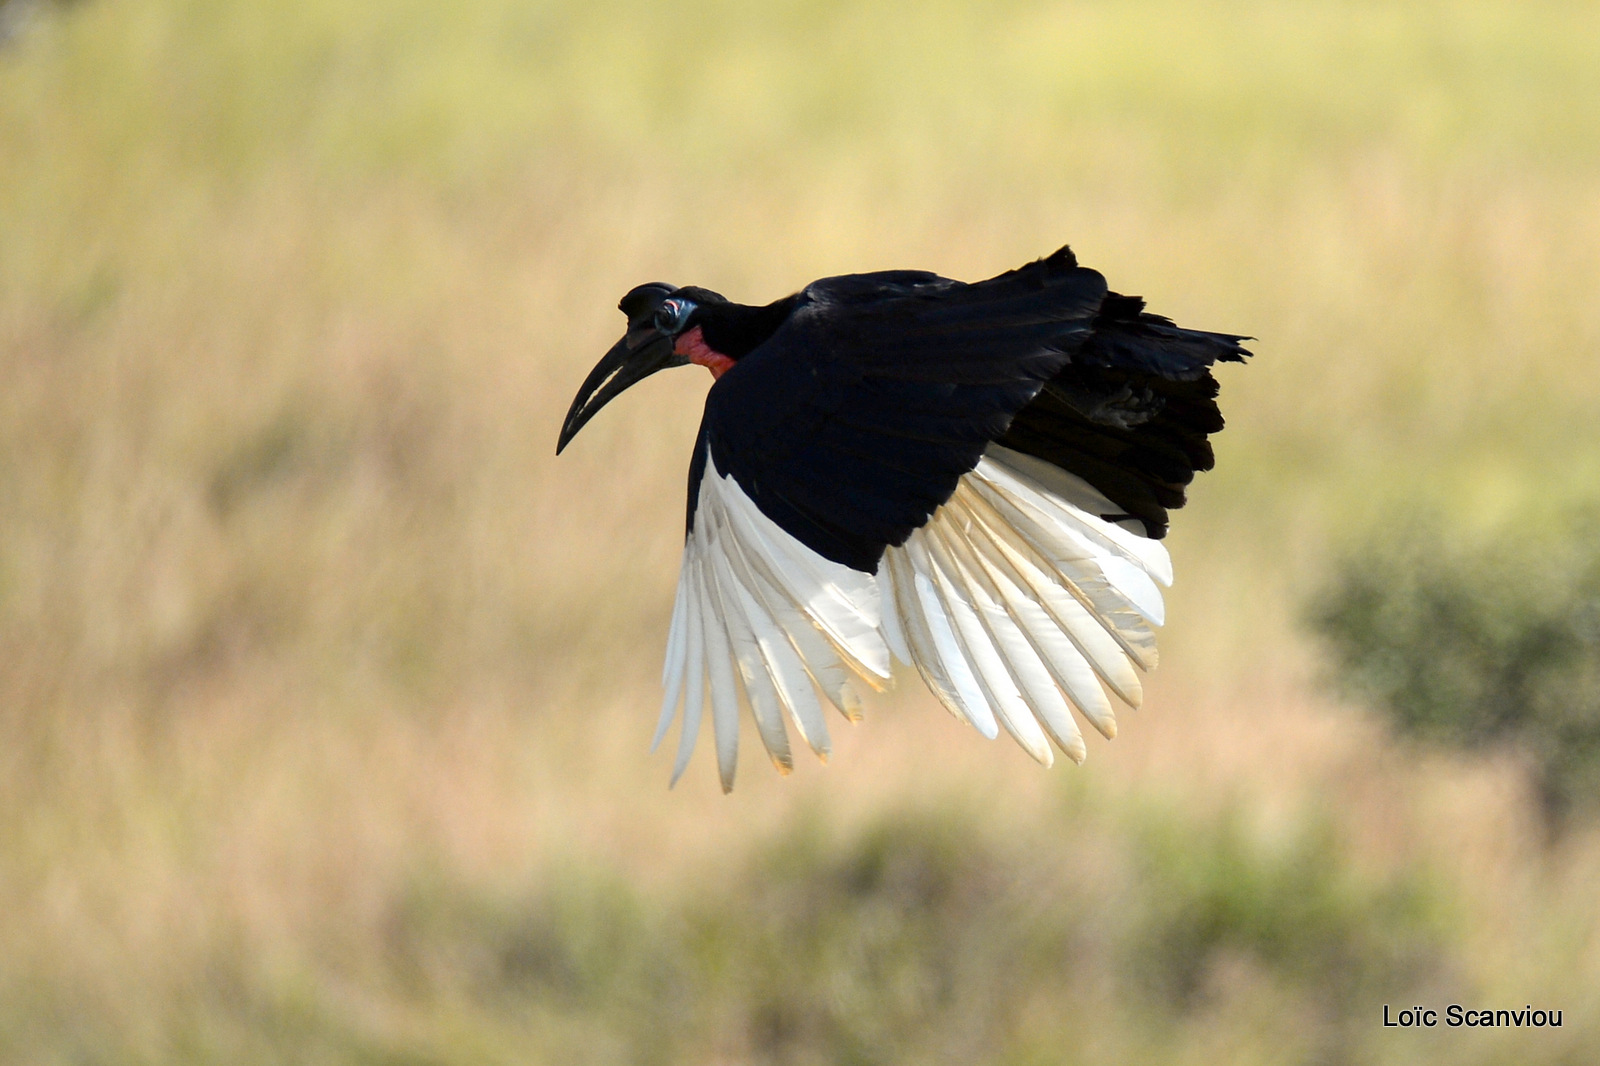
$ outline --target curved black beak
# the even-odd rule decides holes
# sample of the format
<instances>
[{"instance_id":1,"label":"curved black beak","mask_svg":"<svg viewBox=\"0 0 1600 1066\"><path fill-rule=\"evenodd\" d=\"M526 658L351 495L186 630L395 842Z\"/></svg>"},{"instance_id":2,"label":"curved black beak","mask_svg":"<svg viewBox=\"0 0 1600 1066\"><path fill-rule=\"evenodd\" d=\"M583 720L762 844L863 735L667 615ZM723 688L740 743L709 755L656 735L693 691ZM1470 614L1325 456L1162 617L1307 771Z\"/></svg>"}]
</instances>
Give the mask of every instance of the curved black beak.
<instances>
[{"instance_id":1,"label":"curved black beak","mask_svg":"<svg viewBox=\"0 0 1600 1066\"><path fill-rule=\"evenodd\" d=\"M630 329L593 369L583 383L568 412L561 430L556 451L558 455L585 424L611 400L631 386L662 369L687 364L688 358L675 354L673 338L647 326L641 329Z\"/></svg>"}]
</instances>

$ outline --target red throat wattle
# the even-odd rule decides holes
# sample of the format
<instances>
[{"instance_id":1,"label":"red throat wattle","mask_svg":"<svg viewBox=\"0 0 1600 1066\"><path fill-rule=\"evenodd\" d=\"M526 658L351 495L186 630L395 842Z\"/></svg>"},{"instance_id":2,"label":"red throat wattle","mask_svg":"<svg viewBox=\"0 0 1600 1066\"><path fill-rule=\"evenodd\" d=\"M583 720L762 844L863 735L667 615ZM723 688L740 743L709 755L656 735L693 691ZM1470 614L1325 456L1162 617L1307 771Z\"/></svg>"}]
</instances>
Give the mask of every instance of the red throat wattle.
<instances>
[{"instance_id":1,"label":"red throat wattle","mask_svg":"<svg viewBox=\"0 0 1600 1066\"><path fill-rule=\"evenodd\" d=\"M710 348L704 340L701 327L697 326L677 338L674 345L674 353L687 357L692 364L708 367L714 378L719 378L736 364L735 360Z\"/></svg>"}]
</instances>

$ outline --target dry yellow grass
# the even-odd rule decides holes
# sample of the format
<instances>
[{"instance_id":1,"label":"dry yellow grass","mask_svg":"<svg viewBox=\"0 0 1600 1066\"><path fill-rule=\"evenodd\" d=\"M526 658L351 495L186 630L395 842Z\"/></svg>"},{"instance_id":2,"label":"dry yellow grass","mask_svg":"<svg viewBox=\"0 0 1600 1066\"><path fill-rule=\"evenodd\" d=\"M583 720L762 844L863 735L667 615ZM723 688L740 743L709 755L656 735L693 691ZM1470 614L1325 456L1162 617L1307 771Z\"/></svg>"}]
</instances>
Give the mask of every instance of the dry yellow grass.
<instances>
[{"instance_id":1,"label":"dry yellow grass","mask_svg":"<svg viewBox=\"0 0 1600 1066\"><path fill-rule=\"evenodd\" d=\"M1592 494L1600 454L1600 18L1588 4L933 4L910 17L897 5L408 4L105 0L42 10L0 55L0 1061L935 1061L972 1039L965 1061L1590 1061L1600 1050L1600 948L1591 887L1600 852L1592 833L1541 853L1517 768L1394 751L1373 721L1319 699L1293 617L1331 542L1420 500L1443 501L1466 525L1537 519L1548 498ZM752 751L731 799L699 762L675 793L645 746L682 525L683 472L706 380L686 372L654 379L604 413L558 463L553 437L572 390L617 331L616 297L652 277L768 299L822 274L905 265L986 277L1067 241L1113 281L1188 325L1258 334L1256 361L1223 373L1229 428L1170 541L1180 576L1150 701L1081 769L1038 770L1017 751L961 730L911 683L841 735L833 764L779 780ZM1042 964L1025 1003L987 1010L966 990L891 1032L762 1021L749 988L787 970L671 933L707 899L760 924L786 874L763 874L765 848L804 850L815 822L841 827L817 846L819 869L909 816L996 850L961 876L1024 885L1022 911L952 910L1004 944L1046 873L1090 901L1114 889L1136 901L1051 925L1095 943ZM1432 930L1440 962L1380 974L1326 1014L1299 947L1208 956L1210 999L1141 1004L1098 935L1190 883L1139 863L1206 863L1231 817L1268 874L1320 825L1332 833L1328 899L1387 930L1362 886L1423 883L1431 916L1391 928ZM486 980L479 957L518 937L512 915L562 914L562 893L590 900L548 933L586 945L638 909L637 959L699 942L705 963L673 1013L633 1001L647 978ZM1560 1034L1403 1038L1376 1027L1387 993L1567 1008ZM1145 826L1193 826L1194 849L1127 843Z\"/></svg>"}]
</instances>

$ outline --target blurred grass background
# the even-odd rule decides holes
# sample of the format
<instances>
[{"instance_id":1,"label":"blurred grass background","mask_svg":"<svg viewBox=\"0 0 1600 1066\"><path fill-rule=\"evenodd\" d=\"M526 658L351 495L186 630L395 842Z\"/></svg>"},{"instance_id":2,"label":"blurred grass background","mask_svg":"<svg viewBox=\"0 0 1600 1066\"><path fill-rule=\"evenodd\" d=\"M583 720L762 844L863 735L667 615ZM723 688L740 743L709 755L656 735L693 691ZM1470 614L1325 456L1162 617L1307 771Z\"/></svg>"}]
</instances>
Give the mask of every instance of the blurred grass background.
<instances>
[{"instance_id":1,"label":"blurred grass background","mask_svg":"<svg viewBox=\"0 0 1600 1066\"><path fill-rule=\"evenodd\" d=\"M22 1063L1028 1062L1585 1063L1600 1059L1600 838L1583 828L1545 847L1530 774L1510 750L1451 756L1402 742L1365 711L1330 701L1296 617L1340 546L1424 508L1465 537L1544 527L1600 481L1600 8L1580 2L1290 2L712 3L306 0L9 0L0 78L0 1061ZM620 293L655 278L763 302L824 274L907 266L976 279L1062 244L1184 325L1256 334L1256 360L1223 373L1228 429L1169 541L1179 575L1149 700L1083 768L1047 771L951 722L912 679L839 740L832 763L780 780L754 758L726 800L702 762L669 795L666 760L645 753L681 534L684 474L705 375L663 375L614 405L556 462L554 434L575 386L620 330ZM1562 1030L1382 1030L1381 1005L1452 1003L1563 1008Z\"/></svg>"}]
</instances>

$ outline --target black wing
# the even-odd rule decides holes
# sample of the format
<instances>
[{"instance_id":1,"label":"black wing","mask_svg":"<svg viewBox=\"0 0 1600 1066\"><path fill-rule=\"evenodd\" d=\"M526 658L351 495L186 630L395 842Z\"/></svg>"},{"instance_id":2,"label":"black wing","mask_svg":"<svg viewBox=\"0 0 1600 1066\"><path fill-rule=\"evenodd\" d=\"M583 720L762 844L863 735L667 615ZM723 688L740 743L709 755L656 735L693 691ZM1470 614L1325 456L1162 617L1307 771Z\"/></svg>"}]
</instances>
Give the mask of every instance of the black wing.
<instances>
[{"instance_id":1,"label":"black wing","mask_svg":"<svg viewBox=\"0 0 1600 1066\"><path fill-rule=\"evenodd\" d=\"M1016 416L998 444L1042 458L1087 480L1124 511L1119 517L1139 518L1149 536L1160 539L1167 531L1168 511L1184 505L1186 487L1196 472L1211 469L1215 459L1207 437L1225 425L1216 401L1219 386L1209 371L1215 361L1242 361L1249 353L1239 345L1245 337L1180 329L1164 317L1143 313L1142 299L1108 293L1085 344Z\"/></svg>"},{"instance_id":2,"label":"black wing","mask_svg":"<svg viewBox=\"0 0 1600 1066\"><path fill-rule=\"evenodd\" d=\"M825 279L806 287L786 322L712 386L688 480L691 530L708 447L720 473L730 475L769 518L823 557L872 574L887 546L902 544L950 495L992 441L1039 456L1084 477L1158 536L1165 531L1166 508L1182 505L1182 485L1211 462L1204 434L1220 427L1208 365L1216 358L1239 358L1236 339L1179 330L1164 319L1139 314L1142 303L1108 295L1100 273L1079 267L1066 247L1049 257L981 283L965 284L922 272L890 272Z\"/></svg>"},{"instance_id":3,"label":"black wing","mask_svg":"<svg viewBox=\"0 0 1600 1066\"><path fill-rule=\"evenodd\" d=\"M793 313L776 332L719 379L710 391L690 475L689 523L692 527L707 447L720 472L731 476L766 515L821 556L864 572L875 572L885 547L902 543L953 493L957 483L1079 346L1105 294L1105 279L1095 271L1080 268L1065 248L1050 258L971 286L926 273L896 272L824 279L804 289Z\"/></svg>"}]
</instances>

